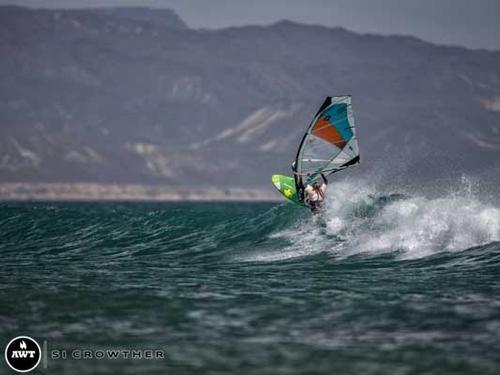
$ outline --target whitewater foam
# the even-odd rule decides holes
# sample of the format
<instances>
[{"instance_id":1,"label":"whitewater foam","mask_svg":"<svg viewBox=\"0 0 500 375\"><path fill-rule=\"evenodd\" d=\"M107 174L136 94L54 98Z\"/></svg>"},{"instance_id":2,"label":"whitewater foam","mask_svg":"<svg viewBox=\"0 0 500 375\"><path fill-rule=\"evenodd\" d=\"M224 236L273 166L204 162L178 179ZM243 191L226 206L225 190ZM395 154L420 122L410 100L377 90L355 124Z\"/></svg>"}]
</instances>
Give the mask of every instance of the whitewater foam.
<instances>
[{"instance_id":1,"label":"whitewater foam","mask_svg":"<svg viewBox=\"0 0 500 375\"><path fill-rule=\"evenodd\" d=\"M455 192L439 198L381 193L375 187L357 182L341 182L330 185L328 198L323 215L324 225L320 225L310 218L301 218L292 230L288 229L273 233L272 238L284 238L290 243L279 252L261 253L252 255L252 260L261 261L274 261L326 252L342 257L360 254L371 255L394 253L401 259L415 259L429 256L443 252L457 252L500 240L500 208L482 202L473 196L468 188L463 191Z\"/></svg>"},{"instance_id":2,"label":"whitewater foam","mask_svg":"<svg viewBox=\"0 0 500 375\"><path fill-rule=\"evenodd\" d=\"M439 252L461 251L472 247L500 240L500 209L483 203L472 197L468 189L467 194L455 193L441 198L411 197L400 195L377 195L373 188L365 187L360 189L351 183L338 183L329 196L328 207L325 213L328 232L345 236L345 241L340 248L336 246L336 252L345 255L360 253L381 253L398 251L404 259L425 257Z\"/></svg>"}]
</instances>

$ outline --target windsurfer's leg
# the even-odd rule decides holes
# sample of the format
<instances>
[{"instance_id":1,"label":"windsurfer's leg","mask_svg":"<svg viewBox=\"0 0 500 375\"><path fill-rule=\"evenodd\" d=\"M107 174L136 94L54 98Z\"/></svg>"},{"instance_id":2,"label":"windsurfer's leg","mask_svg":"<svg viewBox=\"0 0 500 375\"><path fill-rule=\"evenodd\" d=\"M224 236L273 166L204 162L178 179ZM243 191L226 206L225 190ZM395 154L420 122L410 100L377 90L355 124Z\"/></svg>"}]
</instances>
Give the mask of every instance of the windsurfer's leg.
<instances>
[{"instance_id":1,"label":"windsurfer's leg","mask_svg":"<svg viewBox=\"0 0 500 375\"><path fill-rule=\"evenodd\" d=\"M296 187L298 197L301 202L304 201L304 188L303 184L302 179L300 176L297 180Z\"/></svg>"},{"instance_id":2,"label":"windsurfer's leg","mask_svg":"<svg viewBox=\"0 0 500 375\"><path fill-rule=\"evenodd\" d=\"M321 210L321 203L317 201L312 201L308 203L312 214L315 215L319 214Z\"/></svg>"}]
</instances>

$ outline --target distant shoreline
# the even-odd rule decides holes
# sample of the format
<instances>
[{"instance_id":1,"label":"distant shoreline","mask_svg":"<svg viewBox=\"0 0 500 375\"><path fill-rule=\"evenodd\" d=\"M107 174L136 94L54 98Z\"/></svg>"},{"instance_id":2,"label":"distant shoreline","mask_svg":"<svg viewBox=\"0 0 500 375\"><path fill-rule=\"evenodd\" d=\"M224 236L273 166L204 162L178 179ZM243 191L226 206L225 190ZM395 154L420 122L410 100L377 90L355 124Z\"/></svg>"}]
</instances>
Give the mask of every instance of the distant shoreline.
<instances>
[{"instance_id":1,"label":"distant shoreline","mask_svg":"<svg viewBox=\"0 0 500 375\"><path fill-rule=\"evenodd\" d=\"M235 188L222 189L213 187L196 189L183 189L179 187L165 186L154 186L135 184L112 184L90 183L0 183L0 201L140 201L163 202L209 202L213 201L228 202L279 202L280 198L277 193L273 193L272 190Z\"/></svg>"}]
</instances>

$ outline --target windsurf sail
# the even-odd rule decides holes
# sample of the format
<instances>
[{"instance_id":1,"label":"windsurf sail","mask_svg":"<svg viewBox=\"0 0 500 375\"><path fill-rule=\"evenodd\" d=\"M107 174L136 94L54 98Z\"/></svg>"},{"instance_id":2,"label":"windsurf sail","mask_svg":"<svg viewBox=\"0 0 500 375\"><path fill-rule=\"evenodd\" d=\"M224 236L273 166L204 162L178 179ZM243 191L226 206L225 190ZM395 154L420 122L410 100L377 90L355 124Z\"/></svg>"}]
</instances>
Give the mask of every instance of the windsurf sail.
<instances>
[{"instance_id":1,"label":"windsurf sail","mask_svg":"<svg viewBox=\"0 0 500 375\"><path fill-rule=\"evenodd\" d=\"M296 183L301 178L303 186L317 179L321 173L328 175L360 163L358 144L355 131L354 119L351 101L351 96L336 96L326 98L308 128L300 144L295 161L296 177Z\"/></svg>"}]
</instances>

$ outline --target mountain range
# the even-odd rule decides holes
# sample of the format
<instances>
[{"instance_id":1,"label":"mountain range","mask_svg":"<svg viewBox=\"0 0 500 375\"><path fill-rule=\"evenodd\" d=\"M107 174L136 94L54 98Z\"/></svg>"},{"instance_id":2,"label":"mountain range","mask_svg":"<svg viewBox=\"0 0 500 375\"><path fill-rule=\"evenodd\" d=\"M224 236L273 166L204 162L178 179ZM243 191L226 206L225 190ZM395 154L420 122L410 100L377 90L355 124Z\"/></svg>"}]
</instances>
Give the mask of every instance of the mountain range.
<instances>
[{"instance_id":1,"label":"mountain range","mask_svg":"<svg viewBox=\"0 0 500 375\"><path fill-rule=\"evenodd\" d=\"M249 26L212 30L191 28L170 9L120 8L75 10L33 9L5 5L0 11L0 183L99 183L161 185L177 187L268 187L271 173L288 174L302 134L326 95L352 94L361 154L361 166L341 174L367 178L380 183L409 184L445 181L467 175L492 186L500 183L500 52L435 45L412 37L359 34L347 30L282 21L268 26Z\"/></svg>"}]
</instances>

